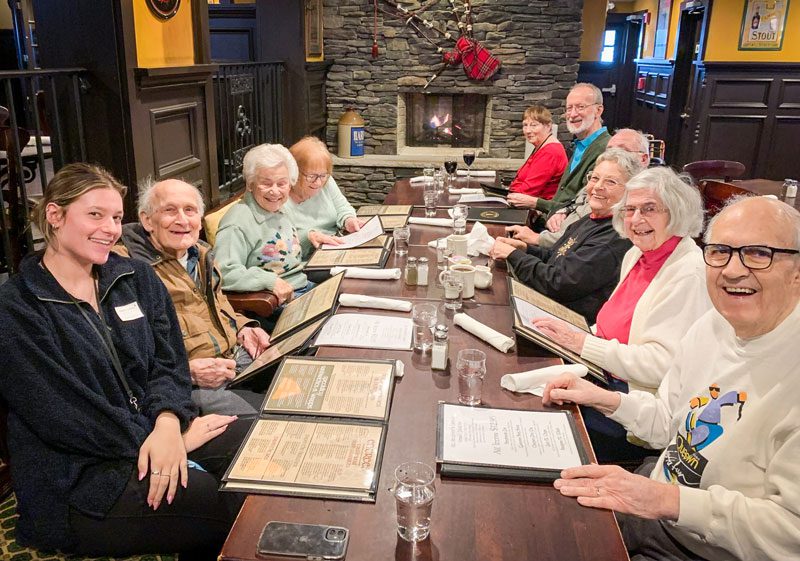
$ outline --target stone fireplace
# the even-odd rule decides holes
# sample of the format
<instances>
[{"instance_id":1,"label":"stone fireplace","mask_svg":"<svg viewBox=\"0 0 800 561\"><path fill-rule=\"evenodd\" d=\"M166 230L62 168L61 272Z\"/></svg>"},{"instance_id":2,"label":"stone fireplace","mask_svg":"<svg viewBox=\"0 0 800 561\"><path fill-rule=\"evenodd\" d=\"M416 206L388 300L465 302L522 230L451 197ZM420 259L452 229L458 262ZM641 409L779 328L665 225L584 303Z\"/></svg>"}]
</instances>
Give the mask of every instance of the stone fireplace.
<instances>
[{"instance_id":1,"label":"stone fireplace","mask_svg":"<svg viewBox=\"0 0 800 561\"><path fill-rule=\"evenodd\" d=\"M479 94L406 92L398 94L398 109L397 128L398 152L402 154L406 148L421 149L424 153L441 149L490 148L485 141L489 141L487 115L489 96Z\"/></svg>"},{"instance_id":2,"label":"stone fireplace","mask_svg":"<svg viewBox=\"0 0 800 561\"><path fill-rule=\"evenodd\" d=\"M426 89L426 82L441 65L441 54L400 20L378 12L378 59L371 58L373 19L372 3L366 0L324 0L324 56L332 63L326 82L328 119L327 144L333 153L337 149L337 121L347 107L354 107L365 121L365 157L355 160L336 160L336 178L353 203L380 201L397 177L417 175L422 167L445 160L449 151L459 156L466 147L477 148L479 155L474 165L475 169L496 169L512 175L522 162L526 150L521 131L522 114L527 106L538 102L552 110L556 124L562 125L564 99L577 77L581 35L582 0L473 0L474 37L502 61L501 69L490 81L470 81L460 66L447 67ZM463 120L454 110L479 98L484 105L483 126L473 126L480 116L470 116L471 132L457 135L441 123L451 105L450 123L461 126ZM447 0L441 0L422 14L440 28L458 34ZM426 108L437 107L439 123L410 124L412 141L409 136L409 109ZM411 11L419 8L419 3L402 3ZM570 138L564 127L559 127L564 142ZM378 0L382 8L391 9L383 0ZM447 50L453 45L436 41Z\"/></svg>"}]
</instances>

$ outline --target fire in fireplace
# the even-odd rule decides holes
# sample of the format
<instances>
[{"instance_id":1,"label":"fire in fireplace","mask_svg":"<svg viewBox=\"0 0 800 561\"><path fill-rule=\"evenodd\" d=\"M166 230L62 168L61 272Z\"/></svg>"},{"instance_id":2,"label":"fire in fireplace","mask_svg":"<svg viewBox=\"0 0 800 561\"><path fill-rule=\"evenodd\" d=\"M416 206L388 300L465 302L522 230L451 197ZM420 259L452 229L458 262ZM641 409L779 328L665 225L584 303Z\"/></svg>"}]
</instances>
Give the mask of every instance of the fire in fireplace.
<instances>
[{"instance_id":1,"label":"fire in fireplace","mask_svg":"<svg viewBox=\"0 0 800 561\"><path fill-rule=\"evenodd\" d=\"M473 94L437 94L405 93L406 115L406 145L412 147L446 147L461 148L470 147L477 148L483 146L487 99L487 95Z\"/></svg>"}]
</instances>

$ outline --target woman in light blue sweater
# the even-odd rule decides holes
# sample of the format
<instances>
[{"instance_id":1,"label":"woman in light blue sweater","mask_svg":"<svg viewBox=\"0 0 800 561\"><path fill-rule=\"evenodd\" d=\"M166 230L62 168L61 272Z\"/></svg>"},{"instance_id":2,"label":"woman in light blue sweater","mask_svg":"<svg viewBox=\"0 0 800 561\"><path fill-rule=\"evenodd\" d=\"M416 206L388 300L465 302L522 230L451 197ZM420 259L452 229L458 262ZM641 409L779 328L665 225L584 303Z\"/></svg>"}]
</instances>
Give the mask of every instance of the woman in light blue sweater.
<instances>
[{"instance_id":1,"label":"woman in light blue sweater","mask_svg":"<svg viewBox=\"0 0 800 561\"><path fill-rule=\"evenodd\" d=\"M306 260L314 248L324 243L338 243L339 239L335 234L340 231L353 232L360 230L361 222L356 217L356 212L341 192L332 176L332 158L325 144L316 137L306 136L292 146L290 150L299 167L299 175L292 187L289 198L283 209L296 229L302 246L302 255Z\"/></svg>"},{"instance_id":2,"label":"woman in light blue sweater","mask_svg":"<svg viewBox=\"0 0 800 561\"><path fill-rule=\"evenodd\" d=\"M297 294L308 290L308 280L302 270L304 266L299 239L291 220L283 210L284 204L288 201L291 185L297 182L298 172L297 164L288 149L278 144L264 144L251 149L244 158L243 170L247 191L243 199L226 213L220 223L216 238L216 256L222 275L223 289L240 292L271 290L282 304Z\"/></svg>"}]
</instances>

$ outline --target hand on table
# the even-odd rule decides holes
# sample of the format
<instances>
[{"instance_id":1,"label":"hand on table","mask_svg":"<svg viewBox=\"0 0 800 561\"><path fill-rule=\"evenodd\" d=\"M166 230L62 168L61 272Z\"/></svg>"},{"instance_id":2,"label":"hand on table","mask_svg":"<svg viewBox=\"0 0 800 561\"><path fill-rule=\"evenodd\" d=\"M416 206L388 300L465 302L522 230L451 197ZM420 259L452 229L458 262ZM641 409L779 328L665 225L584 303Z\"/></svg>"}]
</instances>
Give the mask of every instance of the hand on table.
<instances>
[{"instance_id":1,"label":"hand on table","mask_svg":"<svg viewBox=\"0 0 800 561\"><path fill-rule=\"evenodd\" d=\"M247 326L242 328L237 335L237 342L249 353L251 357L256 358L270 346L270 337L261 327L251 327Z\"/></svg>"},{"instance_id":2,"label":"hand on table","mask_svg":"<svg viewBox=\"0 0 800 561\"><path fill-rule=\"evenodd\" d=\"M174 413L164 411L158 415L153 430L140 447L137 464L139 481L149 474L149 489L146 503L155 510L159 507L165 494L167 503L171 504L174 499L179 481L185 489L188 484L188 466L186 448L180 430L180 423Z\"/></svg>"},{"instance_id":3,"label":"hand on table","mask_svg":"<svg viewBox=\"0 0 800 561\"><path fill-rule=\"evenodd\" d=\"M523 242L509 238L500 237L496 239L494 244L489 253L489 256L493 259L505 259L516 249L526 250L527 245Z\"/></svg>"},{"instance_id":4,"label":"hand on table","mask_svg":"<svg viewBox=\"0 0 800 561\"><path fill-rule=\"evenodd\" d=\"M198 358L189 361L189 367L191 376L194 384L201 388L216 389L234 377L235 373L236 362L232 359L218 358Z\"/></svg>"},{"instance_id":5,"label":"hand on table","mask_svg":"<svg viewBox=\"0 0 800 561\"><path fill-rule=\"evenodd\" d=\"M559 231L564 221L566 220L567 214L566 212L558 211L549 218L546 223L546 227L549 231L554 232Z\"/></svg>"},{"instance_id":6,"label":"hand on table","mask_svg":"<svg viewBox=\"0 0 800 561\"><path fill-rule=\"evenodd\" d=\"M545 335L560 344L564 347L578 354L582 352L587 333L583 331L576 331L570 328L566 322L550 318L541 318L533 321L533 325Z\"/></svg>"},{"instance_id":7,"label":"hand on table","mask_svg":"<svg viewBox=\"0 0 800 561\"><path fill-rule=\"evenodd\" d=\"M619 406L621 399L619 393L606 390L586 380L567 373L558 376L546 384L542 399L544 405L561 405L568 403L590 406L605 414L613 413Z\"/></svg>"},{"instance_id":8,"label":"hand on table","mask_svg":"<svg viewBox=\"0 0 800 561\"><path fill-rule=\"evenodd\" d=\"M290 301L294 293L294 289L292 285L280 278L277 278L271 291L275 295L278 300L278 304L282 304L285 302Z\"/></svg>"},{"instance_id":9,"label":"hand on table","mask_svg":"<svg viewBox=\"0 0 800 561\"><path fill-rule=\"evenodd\" d=\"M228 425L237 419L237 416L210 414L204 416L195 418L191 423L188 429L182 436L183 442L187 453L194 451L221 434L227 429Z\"/></svg>"},{"instance_id":10,"label":"hand on table","mask_svg":"<svg viewBox=\"0 0 800 561\"><path fill-rule=\"evenodd\" d=\"M509 193L507 196L507 200L512 206L522 208L535 208L538 200L538 198L520 193Z\"/></svg>"},{"instance_id":11,"label":"hand on table","mask_svg":"<svg viewBox=\"0 0 800 561\"><path fill-rule=\"evenodd\" d=\"M342 239L338 237L311 230L307 234L309 241L315 248L319 248L322 244L328 244L339 245L343 243Z\"/></svg>"},{"instance_id":12,"label":"hand on table","mask_svg":"<svg viewBox=\"0 0 800 561\"><path fill-rule=\"evenodd\" d=\"M678 486L653 480L641 475L633 474L616 465L600 465L592 464L565 469L561 473L561 478L554 481L554 487L565 496L576 497L579 504L589 507L607 509L648 519L678 520L680 503Z\"/></svg>"},{"instance_id":13,"label":"hand on table","mask_svg":"<svg viewBox=\"0 0 800 561\"><path fill-rule=\"evenodd\" d=\"M512 238L526 243L532 245L537 245L539 240L539 234L525 226L517 225L512 225L505 228L506 233Z\"/></svg>"}]
</instances>

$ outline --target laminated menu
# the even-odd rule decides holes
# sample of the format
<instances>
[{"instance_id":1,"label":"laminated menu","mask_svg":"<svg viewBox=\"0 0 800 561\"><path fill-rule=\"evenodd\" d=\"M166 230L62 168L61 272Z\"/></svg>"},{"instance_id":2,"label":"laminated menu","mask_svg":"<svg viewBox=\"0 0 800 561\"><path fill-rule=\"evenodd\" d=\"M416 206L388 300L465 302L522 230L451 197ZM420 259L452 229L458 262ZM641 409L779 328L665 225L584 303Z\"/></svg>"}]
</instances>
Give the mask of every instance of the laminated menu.
<instances>
[{"instance_id":1,"label":"laminated menu","mask_svg":"<svg viewBox=\"0 0 800 561\"><path fill-rule=\"evenodd\" d=\"M517 225L523 225L527 224L529 211L526 209L514 209L499 207L474 207L470 206L467 218L468 221L479 221L483 223L491 223Z\"/></svg>"},{"instance_id":2,"label":"laminated menu","mask_svg":"<svg viewBox=\"0 0 800 561\"><path fill-rule=\"evenodd\" d=\"M223 478L222 489L241 492L301 496L374 502L379 476L394 385L395 360L327 359L308 357L287 357L282 362L266 395L261 414L254 423Z\"/></svg>"},{"instance_id":3,"label":"laminated menu","mask_svg":"<svg viewBox=\"0 0 800 561\"><path fill-rule=\"evenodd\" d=\"M573 416L569 411L557 410L536 411L464 406L456 404L439 403L436 460L440 465L440 473L444 476L524 481L552 481L558 478L562 469L588 464L588 455L579 437Z\"/></svg>"},{"instance_id":4,"label":"laminated menu","mask_svg":"<svg viewBox=\"0 0 800 561\"><path fill-rule=\"evenodd\" d=\"M412 205L364 205L357 210L357 216L379 216L383 230L392 230L395 228L405 226L412 211Z\"/></svg>"},{"instance_id":5,"label":"laminated menu","mask_svg":"<svg viewBox=\"0 0 800 561\"><path fill-rule=\"evenodd\" d=\"M344 273L340 273L317 285L311 290L286 304L275 326L270 335L272 344L276 343L318 319L332 314L337 303L341 282L344 277Z\"/></svg>"},{"instance_id":6,"label":"laminated menu","mask_svg":"<svg viewBox=\"0 0 800 561\"><path fill-rule=\"evenodd\" d=\"M564 321L570 329L591 333L588 323L583 316L514 279L508 277L509 287L510 303L514 313L514 319L512 328L514 332L554 353L564 359L576 363L585 365L589 371L589 375L599 382L605 385L606 381L602 368L594 363L583 358L578 354L564 347L534 327L533 320L541 318L552 318Z\"/></svg>"},{"instance_id":7,"label":"laminated menu","mask_svg":"<svg viewBox=\"0 0 800 561\"><path fill-rule=\"evenodd\" d=\"M382 268L386 263L393 240L390 236L381 235L356 248L336 249L319 249L314 252L306 264L305 270L327 270L339 266L354 266L368 268Z\"/></svg>"}]
</instances>

